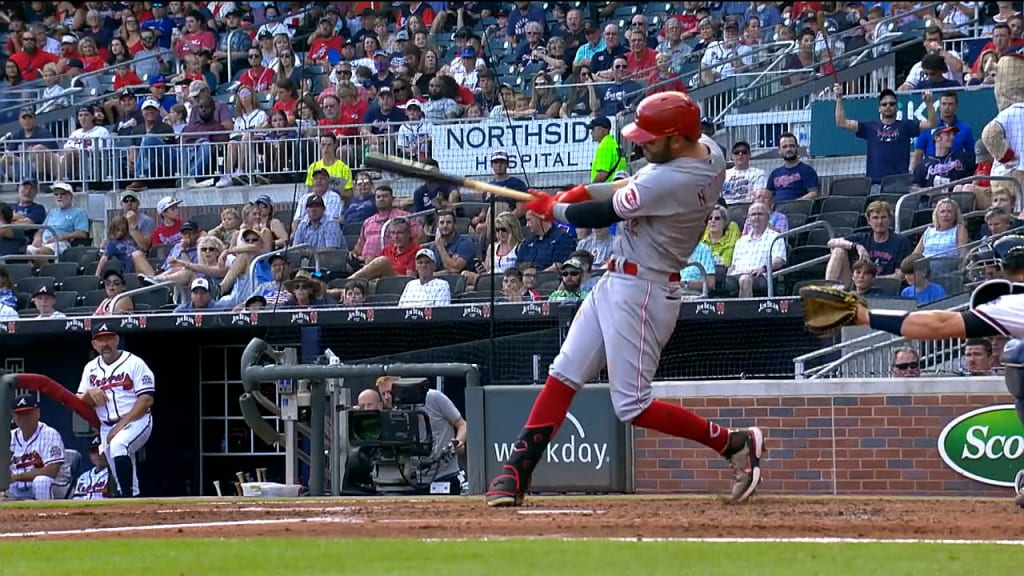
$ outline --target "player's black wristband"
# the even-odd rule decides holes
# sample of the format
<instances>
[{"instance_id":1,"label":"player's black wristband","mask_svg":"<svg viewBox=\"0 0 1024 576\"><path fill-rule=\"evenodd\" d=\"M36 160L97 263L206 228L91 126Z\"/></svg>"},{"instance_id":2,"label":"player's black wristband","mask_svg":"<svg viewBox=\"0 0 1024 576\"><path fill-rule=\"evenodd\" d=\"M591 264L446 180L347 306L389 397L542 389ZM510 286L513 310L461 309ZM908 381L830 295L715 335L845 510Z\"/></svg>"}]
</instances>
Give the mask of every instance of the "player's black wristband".
<instances>
[{"instance_id":1,"label":"player's black wristband","mask_svg":"<svg viewBox=\"0 0 1024 576\"><path fill-rule=\"evenodd\" d=\"M896 335L901 336L902 326L909 313L903 312L869 312L869 324L871 328L887 332Z\"/></svg>"},{"instance_id":2,"label":"player's black wristband","mask_svg":"<svg viewBox=\"0 0 1024 576\"><path fill-rule=\"evenodd\" d=\"M565 221L578 227L593 228L601 228L608 227L623 219L615 212L613 200L610 196L607 200L594 200L568 205L565 210Z\"/></svg>"}]
</instances>

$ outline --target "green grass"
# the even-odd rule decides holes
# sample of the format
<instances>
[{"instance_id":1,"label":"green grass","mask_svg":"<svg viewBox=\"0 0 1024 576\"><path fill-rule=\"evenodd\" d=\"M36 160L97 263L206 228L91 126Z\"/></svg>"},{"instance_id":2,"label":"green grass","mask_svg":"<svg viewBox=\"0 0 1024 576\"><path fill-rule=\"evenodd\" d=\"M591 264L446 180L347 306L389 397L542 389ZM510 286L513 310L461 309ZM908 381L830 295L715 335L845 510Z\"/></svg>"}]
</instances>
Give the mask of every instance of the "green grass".
<instances>
[{"instance_id":1,"label":"green grass","mask_svg":"<svg viewBox=\"0 0 1024 576\"><path fill-rule=\"evenodd\" d=\"M92 541L0 541L0 576L81 576L89 574L122 574L144 576L310 575L467 576L585 576L622 575L639 576L722 574L730 576L859 575L979 575L1010 574L1018 571L1024 548L1010 545L714 543L636 542L533 540L467 541L284 539L255 538L251 539L132 539Z\"/></svg>"}]
</instances>

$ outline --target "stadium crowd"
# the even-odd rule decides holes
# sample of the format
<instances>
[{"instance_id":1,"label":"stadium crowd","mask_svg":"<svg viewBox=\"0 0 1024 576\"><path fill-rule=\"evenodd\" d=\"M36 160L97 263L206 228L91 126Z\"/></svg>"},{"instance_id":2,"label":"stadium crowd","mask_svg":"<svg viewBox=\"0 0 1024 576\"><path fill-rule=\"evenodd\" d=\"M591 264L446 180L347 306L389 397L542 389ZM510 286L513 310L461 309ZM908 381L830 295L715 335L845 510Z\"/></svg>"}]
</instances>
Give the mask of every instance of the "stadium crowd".
<instances>
[{"instance_id":1,"label":"stadium crowd","mask_svg":"<svg viewBox=\"0 0 1024 576\"><path fill-rule=\"evenodd\" d=\"M958 119L955 86L992 82L993 61L1022 41L1022 19L1012 2L952 2L939 5L907 2L710 2L589 3L393 2L378 11L361 2L12 2L3 8L5 73L0 85L0 120L16 121L0 160L3 182L18 185L17 202L0 205L0 224L42 224L39 230L0 229L0 256L24 255L25 260L0 267L0 317L165 309L188 310L295 306L374 305L432 306L479 298L494 284L502 301L584 298L607 260L615 230L582 230L542 221L515 204L486 205L490 198L427 183L408 197L397 197L386 174L361 168L367 152L398 154L437 166L429 126L446 122L507 122L543 118L588 117L596 143L613 136L606 118L624 115L646 93L697 88L737 74L760 70L781 50L794 49L785 57L786 86L832 73L834 59L909 26L923 35L927 54L902 78L898 90L937 90L941 111L928 123L894 128L917 138L912 166L888 163L892 149L871 146L875 125L888 126L889 91L880 96L880 119L836 119L869 142L867 173L880 198L835 213L858 213L851 223L833 223L839 237L828 241L826 278L870 295L886 277L922 304L940 298L943 291L915 261L949 255L974 238L1016 227L1018 203L1011 190L977 184L964 189L974 207L993 207L982 230L966 231L958 202L919 206L935 213L933 225L912 251L905 237L890 233L895 199L880 187L885 177L914 174L905 191L937 185L986 168L984 150L977 154L971 128ZM813 167L801 161L798 137L786 133L778 138L780 164L768 173L750 165L751 146L734 141L722 208L714 210L683 281L692 293L744 297L766 292L766 273L795 261L775 236L800 225L830 201ZM222 211L217 219L187 216L190 189L296 182L308 187L293 207L277 205L267 196ZM110 220L105 238L90 238L87 214L72 204L74 194L111 180L123 181L122 214ZM489 157L495 183L526 190L529 176L515 173L515 150L496 150ZM946 49L943 40L971 35L975 21L991 39L974 60ZM140 193L148 189L175 188L149 215L139 208ZM616 157L606 170L593 170L595 180L628 176L625 158ZM118 293L147 283L168 286L151 297L116 298ZM938 174L935 165L951 157L959 172ZM35 200L40 192L54 195L49 211ZM818 12L831 35L826 48ZM67 121L43 124L63 111Z\"/></svg>"}]
</instances>

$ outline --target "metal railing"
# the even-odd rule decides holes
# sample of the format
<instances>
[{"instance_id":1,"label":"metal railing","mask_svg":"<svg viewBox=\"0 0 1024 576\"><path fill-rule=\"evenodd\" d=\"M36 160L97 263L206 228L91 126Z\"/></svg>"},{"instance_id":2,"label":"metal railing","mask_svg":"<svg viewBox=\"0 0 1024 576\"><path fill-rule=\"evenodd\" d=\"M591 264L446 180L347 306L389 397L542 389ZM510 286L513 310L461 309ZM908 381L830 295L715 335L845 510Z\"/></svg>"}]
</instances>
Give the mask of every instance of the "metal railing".
<instances>
[{"instance_id":1,"label":"metal railing","mask_svg":"<svg viewBox=\"0 0 1024 576\"><path fill-rule=\"evenodd\" d=\"M772 241L769 246L768 253L768 263L766 266L766 272L767 294L769 298L774 297L774 284L773 280L774 276L781 276L815 266L827 261L829 256L827 255L816 258L797 264L779 269L778 271L773 271L772 267L771 256L775 243L782 239L818 228L823 228L827 231L830 240L835 238L834 230L828 222L819 220L811 223L805 224L778 234Z\"/></svg>"},{"instance_id":2,"label":"metal railing","mask_svg":"<svg viewBox=\"0 0 1024 576\"><path fill-rule=\"evenodd\" d=\"M0 263L8 261L59 261L60 255L62 251L60 242L55 242L55 254L51 255L11 255L0 257ZM42 224L6 224L0 225L0 229L16 231L40 231L49 232L52 238L56 238L59 234L53 227Z\"/></svg>"},{"instance_id":3,"label":"metal railing","mask_svg":"<svg viewBox=\"0 0 1024 576\"><path fill-rule=\"evenodd\" d=\"M895 232L900 233L905 232L901 216L908 200L913 199L919 203L922 196L939 196L957 193L951 189L959 185L972 183L981 180L985 180L1011 183L1015 190L1019 203L1021 200L1023 191L1020 183L1012 177L1005 176L972 175L961 179L937 186L904 193L897 202L894 210L896 215Z\"/></svg>"},{"instance_id":4,"label":"metal railing","mask_svg":"<svg viewBox=\"0 0 1024 576\"><path fill-rule=\"evenodd\" d=\"M312 246L308 244L301 244L294 246L281 248L257 256L253 258L249 265L248 272L248 280L250 288L255 288L256 284L256 269L258 263L277 255L283 255L287 258L288 254L297 252L304 255L313 254L315 270L319 273L320 269L319 255L317 251L312 249Z\"/></svg>"},{"instance_id":5,"label":"metal railing","mask_svg":"<svg viewBox=\"0 0 1024 576\"><path fill-rule=\"evenodd\" d=\"M117 305L122 299L149 292L151 292L165 288L173 292L178 286L174 282L166 281L155 284L144 286L135 289L122 292L114 296L111 300L108 308L111 315L116 315Z\"/></svg>"}]
</instances>

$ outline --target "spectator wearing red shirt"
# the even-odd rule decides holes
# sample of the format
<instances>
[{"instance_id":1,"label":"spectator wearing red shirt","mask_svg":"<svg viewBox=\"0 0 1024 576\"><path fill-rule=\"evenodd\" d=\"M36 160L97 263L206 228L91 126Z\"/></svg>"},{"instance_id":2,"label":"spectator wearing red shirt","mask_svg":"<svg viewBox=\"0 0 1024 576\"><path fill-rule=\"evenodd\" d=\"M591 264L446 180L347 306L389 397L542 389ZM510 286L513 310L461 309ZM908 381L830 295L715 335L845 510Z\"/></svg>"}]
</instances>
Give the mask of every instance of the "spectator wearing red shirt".
<instances>
[{"instance_id":1,"label":"spectator wearing red shirt","mask_svg":"<svg viewBox=\"0 0 1024 576\"><path fill-rule=\"evenodd\" d=\"M396 217L389 222L387 232L388 242L382 251L382 255L374 258L349 278L370 280L398 275L415 276L415 254L421 248L412 237L412 231L408 220L403 217Z\"/></svg>"},{"instance_id":2,"label":"spectator wearing red shirt","mask_svg":"<svg viewBox=\"0 0 1024 576\"><path fill-rule=\"evenodd\" d=\"M806 2L798 1L793 3L790 13L790 18L795 21L803 19L805 15L809 14L812 16L817 13L822 11L822 7L820 2Z\"/></svg>"},{"instance_id":3,"label":"spectator wearing red shirt","mask_svg":"<svg viewBox=\"0 0 1024 576\"><path fill-rule=\"evenodd\" d=\"M339 132L344 136L354 136L358 134L358 128L354 126L360 124L365 115L368 108L367 102L358 98L358 92L352 84L339 84L337 91L340 102L338 124L347 126Z\"/></svg>"},{"instance_id":4,"label":"spectator wearing red shirt","mask_svg":"<svg viewBox=\"0 0 1024 576\"><path fill-rule=\"evenodd\" d=\"M331 49L335 50L340 56L343 46L343 37L334 35L333 23L332 18L324 17L319 20L318 26L311 41L305 60L305 65L312 65L316 64L320 65L329 64L328 54Z\"/></svg>"},{"instance_id":5,"label":"spectator wearing red shirt","mask_svg":"<svg viewBox=\"0 0 1024 576\"><path fill-rule=\"evenodd\" d=\"M288 78L281 78L275 81L274 86L276 101L272 107L272 110L281 110L285 113L291 125L295 125L295 108L298 101L298 92L296 88Z\"/></svg>"},{"instance_id":6,"label":"spectator wearing red shirt","mask_svg":"<svg viewBox=\"0 0 1024 576\"><path fill-rule=\"evenodd\" d=\"M661 52L656 55L656 68L648 81L648 85L653 87L649 89L647 94L650 95L662 92L675 91L686 93L687 91L685 84L676 73L671 70L672 60L672 55L666 52Z\"/></svg>"},{"instance_id":7,"label":"spectator wearing red shirt","mask_svg":"<svg viewBox=\"0 0 1024 576\"><path fill-rule=\"evenodd\" d=\"M21 51L14 53L10 56L9 60L17 64L25 81L31 81L37 79L43 67L49 63L58 63L58 57L54 55L37 48L36 43L36 39L32 33L24 29L20 34L22 46Z\"/></svg>"},{"instance_id":8,"label":"spectator wearing red shirt","mask_svg":"<svg viewBox=\"0 0 1024 576\"><path fill-rule=\"evenodd\" d=\"M251 67L243 72L238 81L243 85L248 86L257 92L264 93L268 93L274 85L274 71L263 66L261 50L257 46L248 50L248 61Z\"/></svg>"},{"instance_id":9,"label":"spectator wearing red shirt","mask_svg":"<svg viewBox=\"0 0 1024 576\"><path fill-rule=\"evenodd\" d=\"M161 199L157 204L157 209L159 220L159 224L155 227L151 236L150 246L169 245L177 243L181 238L181 230L182 221L180 217L180 207L181 201L169 196Z\"/></svg>"},{"instance_id":10,"label":"spectator wearing red shirt","mask_svg":"<svg viewBox=\"0 0 1024 576\"><path fill-rule=\"evenodd\" d=\"M205 28L202 15L199 11L193 10L185 17L185 34L173 45L173 49L176 55L179 59L183 58L185 55L195 53L202 49L208 50L212 53L216 48L216 36L210 31Z\"/></svg>"},{"instance_id":11,"label":"spectator wearing red shirt","mask_svg":"<svg viewBox=\"0 0 1024 576\"><path fill-rule=\"evenodd\" d=\"M119 91L126 87L143 85L144 83L133 70L130 65L127 63L116 68L113 83L113 91Z\"/></svg>"},{"instance_id":12,"label":"spectator wearing red shirt","mask_svg":"<svg viewBox=\"0 0 1024 576\"><path fill-rule=\"evenodd\" d=\"M683 11L671 16L682 24L681 39L688 40L697 36L699 32L699 20L696 14L697 8L700 2L683 2L684 7ZM660 35L664 36L664 29Z\"/></svg>"},{"instance_id":13,"label":"spectator wearing red shirt","mask_svg":"<svg viewBox=\"0 0 1024 576\"><path fill-rule=\"evenodd\" d=\"M992 32L992 39L978 52L979 56L974 63L971 71L972 77L977 78L983 77L983 74L979 76L980 68L980 64L983 56L989 51L993 51L1000 56L1007 52L1010 47L1024 45L1024 39L1013 39L1011 33L1010 27L1004 23L999 23L994 26Z\"/></svg>"},{"instance_id":14,"label":"spectator wearing red shirt","mask_svg":"<svg viewBox=\"0 0 1024 576\"><path fill-rule=\"evenodd\" d=\"M650 82L655 73L657 51L647 46L647 39L645 33L638 29L633 29L628 32L630 51L625 55L628 66L627 72L630 77L638 81Z\"/></svg>"},{"instance_id":15,"label":"spectator wearing red shirt","mask_svg":"<svg viewBox=\"0 0 1024 576\"><path fill-rule=\"evenodd\" d=\"M80 39L78 47L81 60L83 64L83 70L86 72L91 72L105 68L107 66L105 50L101 51L98 47L96 41L90 37Z\"/></svg>"}]
</instances>

